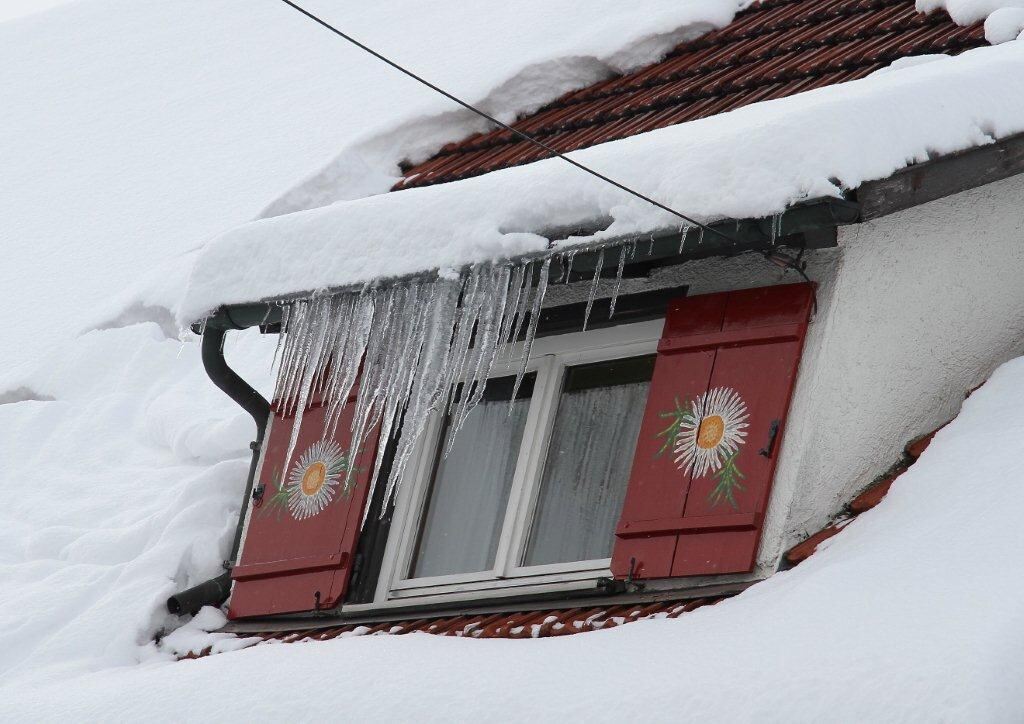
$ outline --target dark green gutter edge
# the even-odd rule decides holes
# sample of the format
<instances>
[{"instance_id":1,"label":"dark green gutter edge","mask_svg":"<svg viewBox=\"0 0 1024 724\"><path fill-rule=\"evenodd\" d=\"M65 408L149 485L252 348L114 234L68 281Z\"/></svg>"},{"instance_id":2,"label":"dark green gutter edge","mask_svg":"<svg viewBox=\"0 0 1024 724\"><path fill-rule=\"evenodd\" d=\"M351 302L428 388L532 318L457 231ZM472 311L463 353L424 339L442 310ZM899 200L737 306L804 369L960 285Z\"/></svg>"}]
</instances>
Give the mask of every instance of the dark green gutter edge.
<instances>
[{"instance_id":1,"label":"dark green gutter edge","mask_svg":"<svg viewBox=\"0 0 1024 724\"><path fill-rule=\"evenodd\" d=\"M759 219L718 221L710 226L728 238L692 227L682 230L657 232L648 236L603 241L604 247L635 241L636 248L626 265L626 275L637 270L715 256L728 256L755 251L766 251L780 246L798 249L817 249L837 246L837 227L855 223L861 220L860 206L854 202L838 198L826 198L797 204L778 215ZM259 302L224 305L204 321L206 330L238 330L259 326L265 332L276 332L281 320L281 306L275 301L264 300ZM587 247L585 251L576 252L572 264L573 277L590 277L601 262L602 273L615 271L619 262L617 254L603 254L599 248ZM550 274L554 280L562 276L562 269L554 264ZM204 329L202 321L192 325L192 330L198 334Z\"/></svg>"}]
</instances>

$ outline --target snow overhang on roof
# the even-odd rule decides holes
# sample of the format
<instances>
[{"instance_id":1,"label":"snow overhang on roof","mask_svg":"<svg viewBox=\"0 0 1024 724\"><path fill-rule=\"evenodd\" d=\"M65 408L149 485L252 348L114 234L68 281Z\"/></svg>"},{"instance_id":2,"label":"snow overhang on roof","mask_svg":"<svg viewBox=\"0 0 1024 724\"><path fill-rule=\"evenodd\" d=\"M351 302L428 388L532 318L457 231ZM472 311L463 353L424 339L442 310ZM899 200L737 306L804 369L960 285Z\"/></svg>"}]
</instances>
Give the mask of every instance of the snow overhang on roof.
<instances>
[{"instance_id":1,"label":"snow overhang on roof","mask_svg":"<svg viewBox=\"0 0 1024 724\"><path fill-rule=\"evenodd\" d=\"M1024 44L1013 42L996 47L973 49L956 56L741 107L735 110L575 151L574 159L703 222L737 219L763 220L813 199L841 199L868 181L887 178L901 168L969 148L986 145L1024 130ZM368 197L253 222L213 240L199 254L177 313L180 322L189 323L224 305L283 298L420 274L444 274L477 263L665 236L666 230L683 233L673 216L554 158L454 182ZM568 238L545 231L553 228L586 230Z\"/></svg>"},{"instance_id":2,"label":"snow overhang on roof","mask_svg":"<svg viewBox=\"0 0 1024 724\"><path fill-rule=\"evenodd\" d=\"M554 279L580 279L613 272L619 265L619 253L602 253L612 247L629 245L628 261L624 262L624 269L648 268L714 256L733 255L753 251L765 252L782 247L798 250L828 248L837 244L836 227L861 221L860 204L839 198L829 198L799 204L775 216L760 219L732 220L711 223L709 228L722 234L691 227L655 231L638 240L635 235L578 245L573 250L571 261L560 255L553 256L550 277ZM282 315L281 301L309 297L316 293L338 293L358 290L362 284L347 287L334 287L318 290L308 289L260 301L223 305L203 320L191 326L199 333L204 327L229 330L260 326L268 331L276 331ZM551 251L546 249L536 253L519 255L517 259L547 256ZM388 279L393 282L424 275L414 273ZM573 229L576 234L586 234L585 229ZM553 233L551 238L569 238Z\"/></svg>"}]
</instances>

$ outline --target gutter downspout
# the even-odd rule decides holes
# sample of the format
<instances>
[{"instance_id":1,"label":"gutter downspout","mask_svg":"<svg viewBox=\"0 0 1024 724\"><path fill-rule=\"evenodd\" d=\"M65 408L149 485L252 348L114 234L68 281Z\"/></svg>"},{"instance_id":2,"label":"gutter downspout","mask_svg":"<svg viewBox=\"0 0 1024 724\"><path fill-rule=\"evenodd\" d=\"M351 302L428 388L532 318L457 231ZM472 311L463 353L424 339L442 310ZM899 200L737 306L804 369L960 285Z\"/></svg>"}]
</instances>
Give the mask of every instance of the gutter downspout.
<instances>
[{"instance_id":1,"label":"gutter downspout","mask_svg":"<svg viewBox=\"0 0 1024 724\"><path fill-rule=\"evenodd\" d=\"M237 559L246 515L252 495L256 471L270 414L270 403L257 391L229 367L224 356L224 344L228 326L208 326L202 332L201 356L204 367L211 381L254 418L257 430L256 438L250 445L252 453L243 500L229 558L224 563L225 573L168 598L166 604L169 612L173 614L194 614L205 605L220 606L229 596L231 584L231 570ZM229 328L241 329L245 327L232 325Z\"/></svg>"}]
</instances>

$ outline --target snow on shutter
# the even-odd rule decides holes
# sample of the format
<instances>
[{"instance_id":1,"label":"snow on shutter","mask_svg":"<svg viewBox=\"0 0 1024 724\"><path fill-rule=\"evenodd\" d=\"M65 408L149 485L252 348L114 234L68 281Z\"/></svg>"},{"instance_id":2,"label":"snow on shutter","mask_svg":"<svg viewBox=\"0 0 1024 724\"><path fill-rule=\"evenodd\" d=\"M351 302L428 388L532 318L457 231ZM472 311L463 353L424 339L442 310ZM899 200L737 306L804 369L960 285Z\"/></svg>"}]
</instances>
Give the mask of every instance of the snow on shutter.
<instances>
[{"instance_id":1,"label":"snow on shutter","mask_svg":"<svg viewBox=\"0 0 1024 724\"><path fill-rule=\"evenodd\" d=\"M676 299L669 305L623 510L617 529L611 568L617 578L649 578L748 572L753 569L789 402L794 385L814 293L809 284L796 284Z\"/></svg>"},{"instance_id":2,"label":"snow on shutter","mask_svg":"<svg viewBox=\"0 0 1024 724\"><path fill-rule=\"evenodd\" d=\"M327 608L338 604L345 594L352 571L353 559L376 453L376 430L354 457L349 449L350 425L355 407L353 396L343 412L333 439L322 441L326 410L318 400L304 413L298 439L288 470L283 469L295 416L274 413L262 463L259 483L265 488L261 501L253 506L239 563L231 573L235 582L229 602L229 619ZM346 487L346 468L354 463L354 471Z\"/></svg>"}]
</instances>

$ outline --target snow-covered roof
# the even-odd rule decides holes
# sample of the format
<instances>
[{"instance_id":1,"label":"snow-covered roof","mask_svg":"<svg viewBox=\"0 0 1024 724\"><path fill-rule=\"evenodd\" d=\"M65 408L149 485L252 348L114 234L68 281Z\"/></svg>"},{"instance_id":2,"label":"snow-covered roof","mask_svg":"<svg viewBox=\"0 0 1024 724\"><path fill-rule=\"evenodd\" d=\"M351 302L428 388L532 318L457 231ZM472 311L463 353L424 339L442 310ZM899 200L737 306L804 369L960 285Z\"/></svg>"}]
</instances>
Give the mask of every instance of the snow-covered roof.
<instances>
[{"instance_id":1,"label":"snow-covered roof","mask_svg":"<svg viewBox=\"0 0 1024 724\"><path fill-rule=\"evenodd\" d=\"M841 195L868 180L883 178L904 166L1024 131L1024 44L1012 42L751 106L582 150L574 158L699 219L763 217L781 211L798 200ZM178 312L180 321L191 321L223 303L235 303L540 251L549 247L545 229L611 218L607 228L590 238L571 239L563 244L651 232L677 224L675 217L553 158L452 183L339 202L325 207L252 222L212 240L199 254Z\"/></svg>"},{"instance_id":2,"label":"snow-covered roof","mask_svg":"<svg viewBox=\"0 0 1024 724\"><path fill-rule=\"evenodd\" d=\"M765 69L815 76L839 69L832 81L850 81L804 91L799 84L789 86L794 95L759 102L716 115L640 133L575 152L575 159L699 220L765 217L808 198L838 196L868 180L883 178L912 163L986 143L1024 130L1024 54L1019 43L973 49L952 58L929 52L929 63L899 63L888 72L869 74L902 55L977 45L982 28L960 34L943 13L941 22L916 20L911 4L901 0L881 6L850 0L837 0L826 7L843 13L833 17L810 14L794 28L764 28L770 37L750 40L740 32L731 77L783 82ZM649 233L678 225L678 218L557 160L550 159L437 186L345 200L345 193L330 205L257 220L213 239L198 255L177 311L179 322L188 322L223 304L247 302L542 251L554 246ZM295 209L329 187L339 196L327 177L341 169L337 163L278 203L277 212ZM611 220L605 229L591 236L554 242L547 229L591 224L598 219ZM768 3L784 17L804 7L805 3ZM632 96L621 94L602 105L628 108ZM470 160L502 154L487 148L468 154ZM876 26L865 20L862 6L879 13ZM723 70L713 66L697 70L713 78ZM697 56L709 54L698 41L690 46ZM415 167L406 186L418 184ZM734 24L741 29L754 9ZM823 22L824 29L806 27L812 21ZM646 130L642 124L617 135ZM515 154L496 166L514 164ZM712 37L729 37L729 28ZM603 138L617 134L605 128ZM403 144L392 141L392 153Z\"/></svg>"},{"instance_id":3,"label":"snow-covered roof","mask_svg":"<svg viewBox=\"0 0 1024 724\"><path fill-rule=\"evenodd\" d=\"M763 0L740 12L732 23L680 44L661 61L564 95L543 108L516 121L514 128L561 152L567 152L730 111L757 102L781 98L817 88L864 78L896 61L921 60L987 45L983 23L959 25L945 12L920 13L911 0ZM433 158L407 168L396 190L453 181L550 157L550 153L501 128L444 147Z\"/></svg>"}]
</instances>

